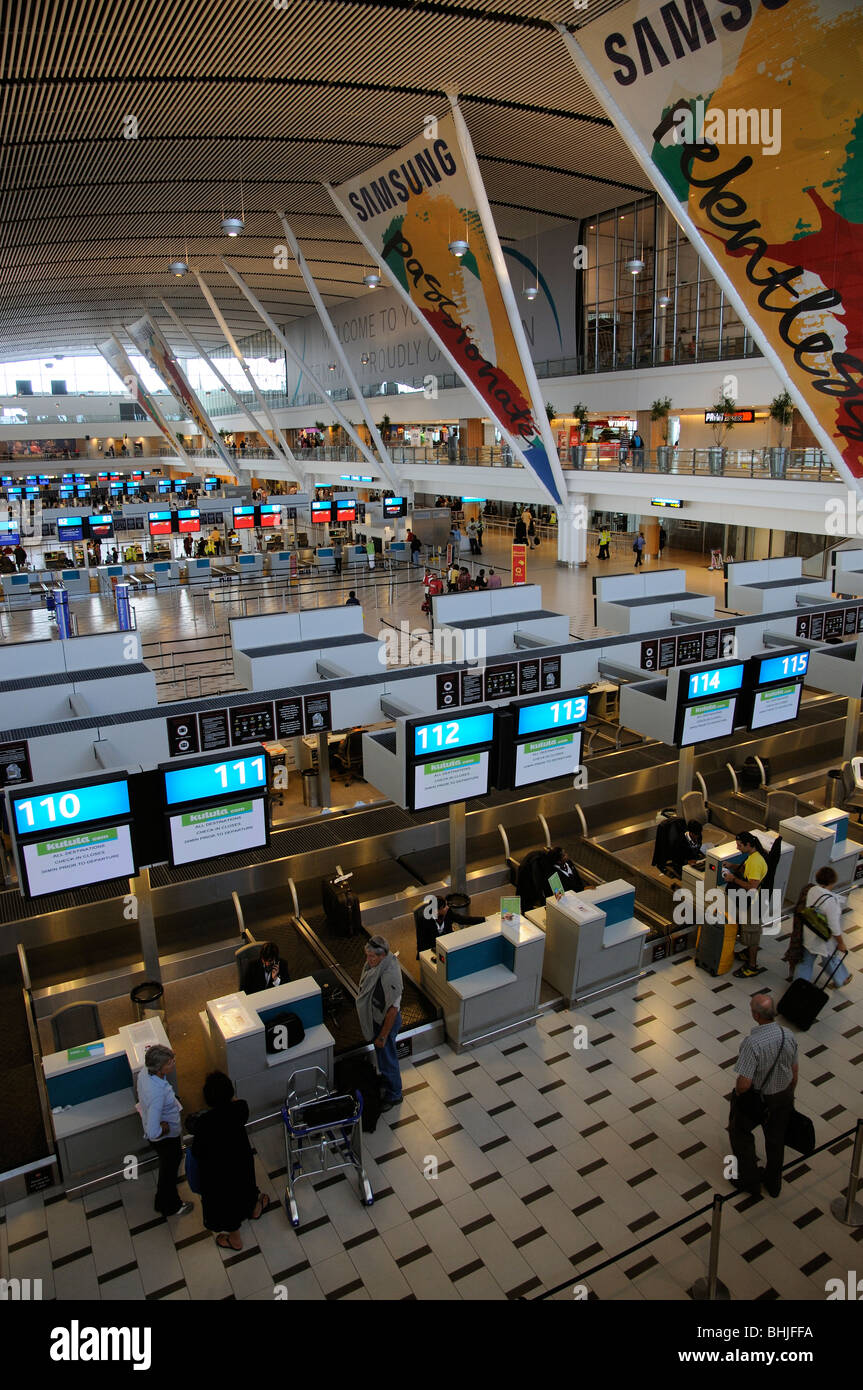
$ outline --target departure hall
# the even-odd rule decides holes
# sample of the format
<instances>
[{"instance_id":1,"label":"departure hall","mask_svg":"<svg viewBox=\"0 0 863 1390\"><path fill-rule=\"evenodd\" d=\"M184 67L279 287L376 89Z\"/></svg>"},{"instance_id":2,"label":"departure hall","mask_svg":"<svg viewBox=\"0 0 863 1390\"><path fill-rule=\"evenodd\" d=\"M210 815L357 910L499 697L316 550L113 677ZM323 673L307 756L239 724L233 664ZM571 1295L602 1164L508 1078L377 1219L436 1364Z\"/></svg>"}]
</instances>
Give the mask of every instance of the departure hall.
<instances>
[{"instance_id":1,"label":"departure hall","mask_svg":"<svg viewBox=\"0 0 863 1390\"><path fill-rule=\"evenodd\" d=\"M852 1325L821 1322L820 1304L861 1299L863 1116L863 412L861 11L853 0L565 0L482 3L207 0L102 11L89 0L58 8L13 1L3 19L3 186L0 387L0 1301L45 1305L43 1341L74 1318L79 1342L51 1342L51 1359L99 1360L97 1328L120 1316L157 1339L173 1323L161 1304L407 1302L591 1303L612 1348L620 1320L672 1303L659 1356L676 1364L712 1330L727 1360L826 1362ZM247 1311L238 1339L304 1347L298 1318Z\"/></svg>"}]
</instances>

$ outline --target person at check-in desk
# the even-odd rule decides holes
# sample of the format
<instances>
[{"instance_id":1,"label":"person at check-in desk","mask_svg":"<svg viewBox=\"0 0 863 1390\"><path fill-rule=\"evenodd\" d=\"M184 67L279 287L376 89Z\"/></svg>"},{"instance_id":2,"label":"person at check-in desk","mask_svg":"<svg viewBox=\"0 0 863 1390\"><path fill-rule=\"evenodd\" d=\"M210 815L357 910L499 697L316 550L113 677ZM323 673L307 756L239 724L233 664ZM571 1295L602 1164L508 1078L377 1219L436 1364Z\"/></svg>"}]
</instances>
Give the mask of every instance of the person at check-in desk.
<instances>
[{"instance_id":1,"label":"person at check-in desk","mask_svg":"<svg viewBox=\"0 0 863 1390\"><path fill-rule=\"evenodd\" d=\"M757 891L768 872L767 863L761 851L761 844L753 834L744 830L736 838L736 844L739 851L747 856L741 870L725 866L721 871L727 886ZM760 904L756 899L747 915L746 924L741 923L739 932L742 949L738 956L744 963L733 973L740 978L750 978L762 972L757 965L757 956L761 941Z\"/></svg>"},{"instance_id":2,"label":"person at check-in desk","mask_svg":"<svg viewBox=\"0 0 863 1390\"><path fill-rule=\"evenodd\" d=\"M583 891L585 885L573 861L562 847L556 846L549 851L544 869L548 884L548 891L545 897L553 895L557 899L566 891L571 890L578 892ZM552 887L551 880L556 874L561 886L560 894Z\"/></svg>"},{"instance_id":3,"label":"person at check-in desk","mask_svg":"<svg viewBox=\"0 0 863 1390\"><path fill-rule=\"evenodd\" d=\"M403 990L401 968L386 939L381 936L372 936L367 942L365 948L366 961L360 977L356 1008L363 1034L367 1042L373 1042L381 1081L381 1111L387 1111L402 1102L402 1084L396 1047L396 1041L402 1024L400 1006Z\"/></svg>"},{"instance_id":4,"label":"person at check-in desk","mask_svg":"<svg viewBox=\"0 0 863 1390\"><path fill-rule=\"evenodd\" d=\"M185 1214L193 1209L192 1204L182 1202L177 1190L177 1176L182 1155L180 1115L182 1106L167 1077L174 1067L175 1054L161 1043L148 1047L137 1080L138 1108L141 1115L145 1137L150 1141L158 1156L159 1167L154 1206L155 1211L162 1216Z\"/></svg>"},{"instance_id":5,"label":"person at check-in desk","mask_svg":"<svg viewBox=\"0 0 863 1390\"><path fill-rule=\"evenodd\" d=\"M266 942L262 946L259 960L251 964L244 978L244 989L247 994L256 993L268 988L274 988L291 980L287 964L281 959L278 945L272 942Z\"/></svg>"},{"instance_id":6,"label":"person at check-in desk","mask_svg":"<svg viewBox=\"0 0 863 1390\"><path fill-rule=\"evenodd\" d=\"M485 917L467 916L455 911L448 900L431 895L414 911L417 945L417 960L421 951L433 948L439 935L451 933L458 926L477 925L485 921Z\"/></svg>"}]
</instances>

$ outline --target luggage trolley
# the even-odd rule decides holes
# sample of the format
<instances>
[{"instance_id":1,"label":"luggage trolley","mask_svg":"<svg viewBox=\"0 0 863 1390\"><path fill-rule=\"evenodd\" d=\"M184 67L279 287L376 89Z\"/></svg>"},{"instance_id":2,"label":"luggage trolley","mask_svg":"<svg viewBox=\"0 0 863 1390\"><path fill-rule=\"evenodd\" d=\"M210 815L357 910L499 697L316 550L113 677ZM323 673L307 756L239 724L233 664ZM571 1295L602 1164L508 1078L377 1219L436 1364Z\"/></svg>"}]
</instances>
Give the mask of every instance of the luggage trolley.
<instances>
[{"instance_id":1,"label":"luggage trolley","mask_svg":"<svg viewBox=\"0 0 863 1390\"><path fill-rule=\"evenodd\" d=\"M287 1182L284 1203L291 1224L296 1230L300 1221L294 1186L302 1179L351 1168L356 1173L360 1200L365 1207L373 1205L374 1197L364 1169L361 1120L363 1104L360 1092L341 1092L329 1089L326 1074L320 1067L300 1069L291 1075L282 1115L284 1121ZM300 1092L297 1082L304 1075L317 1077L311 1088ZM320 1166L307 1166L311 1158L316 1158Z\"/></svg>"}]
</instances>

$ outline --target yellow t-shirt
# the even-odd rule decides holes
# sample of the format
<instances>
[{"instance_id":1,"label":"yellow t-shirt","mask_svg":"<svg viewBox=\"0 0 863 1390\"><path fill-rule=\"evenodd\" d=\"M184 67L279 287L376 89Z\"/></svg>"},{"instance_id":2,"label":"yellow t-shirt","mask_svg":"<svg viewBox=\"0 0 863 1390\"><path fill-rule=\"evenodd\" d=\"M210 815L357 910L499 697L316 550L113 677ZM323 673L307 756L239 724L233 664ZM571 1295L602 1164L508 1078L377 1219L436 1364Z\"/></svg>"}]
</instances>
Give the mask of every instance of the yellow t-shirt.
<instances>
[{"instance_id":1,"label":"yellow t-shirt","mask_svg":"<svg viewBox=\"0 0 863 1390\"><path fill-rule=\"evenodd\" d=\"M743 867L742 877L748 880L756 880L759 884L763 880L767 873L767 865L763 856L757 851L753 851L747 858Z\"/></svg>"}]
</instances>

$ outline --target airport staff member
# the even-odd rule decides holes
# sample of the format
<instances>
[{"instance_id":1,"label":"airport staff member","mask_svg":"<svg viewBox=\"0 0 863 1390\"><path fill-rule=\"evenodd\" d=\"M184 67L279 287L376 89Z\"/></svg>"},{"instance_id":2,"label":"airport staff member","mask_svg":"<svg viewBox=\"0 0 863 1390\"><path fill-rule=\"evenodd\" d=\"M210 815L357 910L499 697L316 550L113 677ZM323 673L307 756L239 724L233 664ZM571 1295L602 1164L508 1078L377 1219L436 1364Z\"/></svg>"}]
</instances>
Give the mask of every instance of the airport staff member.
<instances>
[{"instance_id":1,"label":"airport staff member","mask_svg":"<svg viewBox=\"0 0 863 1390\"><path fill-rule=\"evenodd\" d=\"M401 968L386 939L381 936L372 936L365 946L366 961L360 977L356 1007L363 1035L368 1043L373 1041L382 1085L381 1110L386 1111L402 1102L402 1084L396 1047L396 1042L402 1023L400 1009L403 987Z\"/></svg>"},{"instance_id":2,"label":"airport staff member","mask_svg":"<svg viewBox=\"0 0 863 1390\"><path fill-rule=\"evenodd\" d=\"M159 1165L154 1210L162 1216L186 1214L193 1209L192 1203L183 1203L177 1191L177 1176L182 1155L180 1114L181 1106L177 1096L166 1075L174 1069L175 1055L169 1048L159 1044L148 1047L137 1081L138 1107L141 1115L145 1136L157 1152Z\"/></svg>"},{"instance_id":3,"label":"airport staff member","mask_svg":"<svg viewBox=\"0 0 863 1390\"><path fill-rule=\"evenodd\" d=\"M272 942L262 944L259 960L251 964L244 978L243 989L248 994L255 993L290 981L290 974L286 964L281 958L278 946Z\"/></svg>"},{"instance_id":4,"label":"airport staff member","mask_svg":"<svg viewBox=\"0 0 863 1390\"><path fill-rule=\"evenodd\" d=\"M728 1130L732 1151L738 1162L738 1174L732 1185L739 1190L758 1196L762 1182L772 1197L778 1197L781 1188L785 1138L798 1077L798 1047L794 1035L775 1021L776 1009L771 995L762 993L752 996L750 1010L756 1025L741 1044L735 1069L737 1078L732 1094ZM763 1126L766 1149L766 1167L757 1169L753 1132L758 1125Z\"/></svg>"},{"instance_id":5,"label":"airport staff member","mask_svg":"<svg viewBox=\"0 0 863 1390\"><path fill-rule=\"evenodd\" d=\"M741 869L723 868L722 873L727 886L757 891L767 874L767 864L761 851L761 844L752 833L743 831L736 838L737 849L747 856ZM760 904L757 896L751 903L746 922L740 925L739 933L742 949L738 956L744 963L733 973L740 978L752 978L763 971L757 965L757 957L762 935Z\"/></svg>"}]
</instances>

